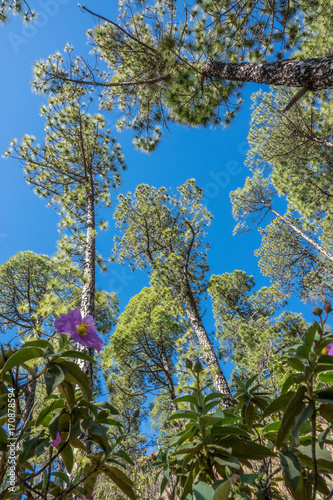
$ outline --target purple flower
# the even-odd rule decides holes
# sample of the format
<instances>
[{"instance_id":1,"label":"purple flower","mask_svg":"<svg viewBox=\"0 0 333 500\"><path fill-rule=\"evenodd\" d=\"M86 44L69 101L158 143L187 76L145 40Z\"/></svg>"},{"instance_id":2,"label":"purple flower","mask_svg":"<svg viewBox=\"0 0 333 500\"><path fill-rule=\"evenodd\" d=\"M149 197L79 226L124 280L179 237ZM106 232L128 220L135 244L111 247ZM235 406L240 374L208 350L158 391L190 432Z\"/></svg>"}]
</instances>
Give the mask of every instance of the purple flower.
<instances>
[{"instance_id":1,"label":"purple flower","mask_svg":"<svg viewBox=\"0 0 333 500\"><path fill-rule=\"evenodd\" d=\"M236 483L240 482L240 479L238 475L237 474L233 474L232 476L231 474L230 480L231 484L235 485Z\"/></svg>"},{"instance_id":2,"label":"purple flower","mask_svg":"<svg viewBox=\"0 0 333 500\"><path fill-rule=\"evenodd\" d=\"M51 446L53 447L57 447L61 442L61 436L59 431L58 430L55 440L51 442Z\"/></svg>"},{"instance_id":3,"label":"purple flower","mask_svg":"<svg viewBox=\"0 0 333 500\"><path fill-rule=\"evenodd\" d=\"M330 343L332 344L328 344L322 351L322 354L326 355L333 356L333 343Z\"/></svg>"},{"instance_id":4,"label":"purple flower","mask_svg":"<svg viewBox=\"0 0 333 500\"><path fill-rule=\"evenodd\" d=\"M60 334L69 333L74 341L86 346L95 348L99 353L103 346L103 341L97 334L94 324L94 318L90 315L83 318L79 309L77 308L65 314L60 314L60 318L57 318L54 323L55 327Z\"/></svg>"}]
</instances>

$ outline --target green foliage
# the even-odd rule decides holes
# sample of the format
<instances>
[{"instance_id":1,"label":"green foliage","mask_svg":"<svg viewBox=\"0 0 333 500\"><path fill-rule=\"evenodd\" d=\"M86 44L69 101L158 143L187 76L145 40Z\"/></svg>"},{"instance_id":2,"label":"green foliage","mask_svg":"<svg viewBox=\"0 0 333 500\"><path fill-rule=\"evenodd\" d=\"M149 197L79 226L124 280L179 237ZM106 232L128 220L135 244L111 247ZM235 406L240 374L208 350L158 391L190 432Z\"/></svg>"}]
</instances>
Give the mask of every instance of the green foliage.
<instances>
[{"instance_id":1,"label":"green foliage","mask_svg":"<svg viewBox=\"0 0 333 500\"><path fill-rule=\"evenodd\" d=\"M170 404L175 397L175 363L177 359L176 342L184 332L184 326L179 320L179 316L175 302L167 293L161 295L160 290L151 287L145 288L137 295L132 298L117 322L117 327L110 340L109 345L103 350L101 361L107 385L114 391L127 395L126 401L131 398L137 401L137 407L141 407L148 394L160 395L159 408L161 404L170 409Z\"/></svg>"},{"instance_id":2,"label":"green foliage","mask_svg":"<svg viewBox=\"0 0 333 500\"><path fill-rule=\"evenodd\" d=\"M104 474L130 498L134 500L133 483L121 469L128 463L134 464L120 446L124 438L122 434L122 424L111 418L117 412L109 403L92 401L92 390L88 377L74 361L79 358L94 362L90 357L81 352L71 351L69 341L66 335L61 335L57 348L45 340L29 341L15 352L4 352L2 368L0 372L1 442L15 443L17 452L13 465L16 476L15 491L21 493L36 492L40 496L69 499L73 495L90 498L98 475ZM21 419L20 408L22 401L22 393L25 389L25 378L31 370L30 363L31 359L38 360L40 370L34 374L35 383L44 379L46 390L36 412L25 420ZM0 499L10 499L12 488L4 485L0 495ZM8 479L10 463L4 460L1 481ZM60 457L65 468L61 473L57 469ZM114 438L108 435L108 428L117 430ZM87 440L94 444L91 452L86 446ZM87 438L82 440L83 432ZM83 452L85 459L80 458Z\"/></svg>"},{"instance_id":3,"label":"green foliage","mask_svg":"<svg viewBox=\"0 0 333 500\"><path fill-rule=\"evenodd\" d=\"M331 206L332 188L332 141L330 112L332 105L329 95L324 93L319 94L316 99L306 96L286 113L282 111L292 96L291 91L274 89L272 93L257 93L254 97L254 111L252 115L249 137L250 150L247 156L247 163L253 174L251 178L247 178L244 186L231 193L234 216L238 223L234 232L245 232L262 224L266 216L273 216L274 220L268 226L259 228L262 235L262 246L256 253L260 258L260 266L263 273L268 276L288 295L294 290L298 290L303 300L328 300L332 293L333 260L332 241L332 210ZM278 207L282 205L277 198L284 195L287 205L285 215Z\"/></svg>"},{"instance_id":4,"label":"green foliage","mask_svg":"<svg viewBox=\"0 0 333 500\"><path fill-rule=\"evenodd\" d=\"M54 287L56 280L57 270L52 261L47 255L39 255L29 251L18 253L0 266L0 300L1 304L0 319L0 329L3 331L16 327L20 333L41 333L42 323L44 319L40 310L42 302L46 295L50 291L51 283Z\"/></svg>"},{"instance_id":5,"label":"green foliage","mask_svg":"<svg viewBox=\"0 0 333 500\"><path fill-rule=\"evenodd\" d=\"M205 229L212 219L211 215L201 203L203 195L202 190L191 179L178 188L178 196L168 193L165 188L156 189L143 184L138 186L133 197L131 194L119 196L119 203L115 213L117 227L125 234L121 237L116 237L114 250L117 260L122 263L127 262L134 268L142 269L151 266L154 272L153 282L158 281L163 285L167 285L167 289L174 289L178 294L184 283L184 267L188 279L195 293L200 294L205 288L205 274L207 270L206 257L208 245L204 243Z\"/></svg>"},{"instance_id":6,"label":"green foliage","mask_svg":"<svg viewBox=\"0 0 333 500\"><path fill-rule=\"evenodd\" d=\"M73 308L80 306L81 298L81 286L82 272L77 266L69 261L62 261L58 255L51 258L45 255L39 255L26 250L15 255L0 266L0 328L3 332L15 329L15 332L26 340L38 338L46 335L49 337L53 335L53 323L56 315L67 312L70 304ZM95 317L97 330L106 336L115 324L115 319L118 313L118 300L115 294L102 291L96 291L95 298Z\"/></svg>"},{"instance_id":7,"label":"green foliage","mask_svg":"<svg viewBox=\"0 0 333 500\"><path fill-rule=\"evenodd\" d=\"M36 18L36 12L31 9L28 3L24 0L2 0L0 7L0 23L4 24L10 19L11 15L18 15L22 17L25 22L29 22Z\"/></svg>"},{"instance_id":8,"label":"green foliage","mask_svg":"<svg viewBox=\"0 0 333 500\"><path fill-rule=\"evenodd\" d=\"M269 385L272 389L276 383L269 372L269 365L274 354L277 350L294 344L298 342L306 324L301 315L283 311L280 315L276 316L277 311L286 305L285 297L276 286L264 287L255 292L253 290L255 284L253 276L248 276L245 272L236 270L232 273L225 273L221 275L212 275L209 282L208 289L212 299L216 328L216 336L220 343L219 355L224 360L230 360L236 365L235 372L247 377L260 372L260 383L264 386Z\"/></svg>"},{"instance_id":9,"label":"green foliage","mask_svg":"<svg viewBox=\"0 0 333 500\"><path fill-rule=\"evenodd\" d=\"M271 373L279 373L279 397L268 392L262 393L255 376L249 379L242 379L236 376L237 388L230 408L222 411L218 408L220 397L217 393L207 393L207 389L201 387L198 375L193 369L192 373L197 381L190 394L178 399L189 404L188 409L176 411L168 420L183 420L181 428L170 440L167 447L159 453L155 467L163 469L164 476L176 479L173 491L182 500L242 498L262 498L283 499L285 495L296 500L308 498L325 498L329 493L326 477L333 472L333 461L327 446L332 444L331 431L331 413L333 409L333 388L321 382L321 374L330 374L333 364L333 357L324 353L333 341L333 337L327 332L325 315L304 333L299 344L282 349L270 366ZM161 493L167 484L167 478L161 486Z\"/></svg>"},{"instance_id":10,"label":"green foliage","mask_svg":"<svg viewBox=\"0 0 333 500\"><path fill-rule=\"evenodd\" d=\"M160 139L162 130L170 122L178 122L193 126L227 124L233 119L241 104L242 83L206 77L204 64L209 61L225 63L240 63L245 61L262 62L269 58L281 58L296 54L302 57L321 57L331 53L331 29L333 13L330 3L325 1L300 0L287 3L281 0L272 3L267 1L250 3L246 0L236 1L223 0L217 3L211 0L193 0L184 7L168 0L138 2L120 2L118 20L101 17L103 22L88 32L101 63L96 70L94 64L80 57L72 57L71 48L65 48L69 53L67 60L58 52L35 66L35 88L39 91L58 91L65 78L86 87L93 87L102 89L102 107L110 111L117 105L123 116L118 122L119 129L130 128L135 132L134 145L147 152L153 151Z\"/></svg>"},{"instance_id":11,"label":"green foliage","mask_svg":"<svg viewBox=\"0 0 333 500\"><path fill-rule=\"evenodd\" d=\"M120 147L112 137L104 118L99 114L89 115L87 105L83 100L86 94L65 86L56 96L49 98L49 106L42 106L41 113L45 120L45 139L42 145L37 145L34 136L25 135L20 144L14 139L5 155L19 159L24 168L24 175L28 183L32 185L36 194L49 200L49 204L57 207L61 218L59 225L60 232L66 232L57 244L60 251L59 260L80 259L84 254L86 239L88 198L92 196L94 207L111 206L110 190L119 186L120 182L119 170L124 168L123 157ZM103 221L96 221L94 227L89 229L91 237L96 235L96 229L99 225L101 230L107 228ZM96 260L103 266L98 255Z\"/></svg>"}]
</instances>

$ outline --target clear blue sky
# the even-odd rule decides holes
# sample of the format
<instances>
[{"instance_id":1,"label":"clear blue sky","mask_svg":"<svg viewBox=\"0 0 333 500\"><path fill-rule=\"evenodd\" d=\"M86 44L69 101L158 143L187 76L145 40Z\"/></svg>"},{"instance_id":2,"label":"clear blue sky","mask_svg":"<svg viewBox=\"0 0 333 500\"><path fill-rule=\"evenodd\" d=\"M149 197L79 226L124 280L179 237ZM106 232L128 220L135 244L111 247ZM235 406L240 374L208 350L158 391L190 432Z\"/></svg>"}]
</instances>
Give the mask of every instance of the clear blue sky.
<instances>
[{"instance_id":1,"label":"clear blue sky","mask_svg":"<svg viewBox=\"0 0 333 500\"><path fill-rule=\"evenodd\" d=\"M216 274L241 269L253 275L258 286L269 285L269 279L261 277L254 251L260 245L260 236L256 231L243 236L231 236L234 225L229 198L229 191L243 185L248 172L244 164L250 115L250 95L257 87L253 85L247 89L245 102L241 112L228 130L190 129L178 126L171 127L171 134L167 133L157 151L149 156L134 150L129 133L115 134L122 145L128 169L123 176L122 192L133 191L138 183L175 188L193 176L205 192L205 200L214 217L208 236L211 246L208 259L212 273ZM85 31L94 24L91 16L81 12L76 2L69 0L54 0L52 10L48 2L37 1L40 18L36 26L24 27L19 19L13 19L7 26L0 28L1 64L1 95L0 149L1 155L8 146L10 139L27 133L35 135L41 141L43 137L43 120L39 115L39 105L45 101L45 97L32 94L30 84L33 64L37 60L45 58L57 50L61 51L67 42L73 45L77 53L87 53ZM21 250L31 250L38 253L53 254L56 248L58 218L54 209L45 207L45 200L39 199L25 183L19 164L13 160L5 160L0 158L0 264ZM108 274L97 276L98 287L118 292L121 308L148 282L147 273L132 272L114 264ZM88 0L86 6L108 17L116 17L116 1ZM108 256L112 247L113 229L112 213L114 206L108 211L111 230L97 242L99 251ZM312 321L311 307L303 305L294 297L287 308L296 312L303 311L307 320ZM208 312L204 317L209 331L214 329L212 317ZM110 115L110 127L114 129Z\"/></svg>"}]
</instances>

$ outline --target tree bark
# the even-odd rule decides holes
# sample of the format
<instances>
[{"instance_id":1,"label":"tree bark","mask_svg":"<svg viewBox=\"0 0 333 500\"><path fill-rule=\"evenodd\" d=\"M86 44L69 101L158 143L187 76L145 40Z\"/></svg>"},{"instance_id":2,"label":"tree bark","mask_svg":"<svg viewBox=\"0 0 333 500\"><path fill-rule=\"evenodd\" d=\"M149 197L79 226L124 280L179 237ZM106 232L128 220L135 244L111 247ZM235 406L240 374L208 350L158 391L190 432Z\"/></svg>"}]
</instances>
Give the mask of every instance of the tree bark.
<instances>
[{"instance_id":1,"label":"tree bark","mask_svg":"<svg viewBox=\"0 0 333 500\"><path fill-rule=\"evenodd\" d=\"M263 202L267 207L273 213L294 231L298 234L306 241L311 245L319 252L332 262L333 262L333 255L331 254L324 248L318 243L310 237L286 218L274 209L273 210L272 206L264 202Z\"/></svg>"},{"instance_id":2,"label":"tree bark","mask_svg":"<svg viewBox=\"0 0 333 500\"><path fill-rule=\"evenodd\" d=\"M163 370L165 374L167 381L167 385L170 397L171 402L170 405L171 411L173 412L178 410L178 405L172 401L176 398L174 385L171 373L170 372L168 361L164 349L162 348L161 359L163 367Z\"/></svg>"},{"instance_id":3,"label":"tree bark","mask_svg":"<svg viewBox=\"0 0 333 500\"><path fill-rule=\"evenodd\" d=\"M227 382L225 378L218 359L216 355L212 344L203 324L191 289L188 282L184 290L184 298L185 306L189 322L197 337L203 353L204 358L210 371L216 391L221 393L226 394L226 398L223 398L222 407L226 408L230 406L231 393Z\"/></svg>"},{"instance_id":4,"label":"tree bark","mask_svg":"<svg viewBox=\"0 0 333 500\"><path fill-rule=\"evenodd\" d=\"M95 258L96 254L95 245L95 204L94 187L91 179L90 188L87 197L86 237L84 264L84 276L85 282L83 286L81 298L81 311L82 317L89 315L94 315L95 305ZM90 381L92 388L93 386L93 365L87 361L79 360L81 369L86 373ZM80 345L80 350L92 356L94 351L93 348L81 347Z\"/></svg>"},{"instance_id":5,"label":"tree bark","mask_svg":"<svg viewBox=\"0 0 333 500\"><path fill-rule=\"evenodd\" d=\"M288 59L280 61L257 63L246 62L240 63L226 63L218 61L210 61L203 64L202 71L204 77L222 80L246 82L253 82L262 84L293 87L300 87L310 90L320 90L333 88L333 57L322 57L324 58L296 59Z\"/></svg>"}]
</instances>

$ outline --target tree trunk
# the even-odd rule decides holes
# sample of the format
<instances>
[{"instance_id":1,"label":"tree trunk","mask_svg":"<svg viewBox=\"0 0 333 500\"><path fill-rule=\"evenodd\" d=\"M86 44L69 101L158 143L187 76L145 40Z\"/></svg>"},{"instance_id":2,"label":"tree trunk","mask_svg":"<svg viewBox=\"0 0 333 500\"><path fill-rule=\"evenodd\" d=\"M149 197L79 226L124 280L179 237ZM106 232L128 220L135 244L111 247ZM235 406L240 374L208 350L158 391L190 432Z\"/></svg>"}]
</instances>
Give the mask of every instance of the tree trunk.
<instances>
[{"instance_id":1,"label":"tree trunk","mask_svg":"<svg viewBox=\"0 0 333 500\"><path fill-rule=\"evenodd\" d=\"M257 63L244 62L242 63L225 63L218 61L210 61L203 64L202 71L205 77L231 81L252 82L263 84L292 87L300 87L311 90L317 90L333 88L333 57L322 57L324 58L296 59L288 59L280 61Z\"/></svg>"},{"instance_id":2,"label":"tree trunk","mask_svg":"<svg viewBox=\"0 0 333 500\"><path fill-rule=\"evenodd\" d=\"M94 187L91 179L90 185L90 189L87 196L87 207L86 230L86 239L84 263L84 276L85 282L83 286L81 298L81 311L82 317L89 315L94 315L95 303L95 212ZM93 365L87 361L79 360L81 369L86 373L90 381L92 388L93 386ZM93 356L93 348L81 347L80 345L80 350L92 356Z\"/></svg>"},{"instance_id":3,"label":"tree trunk","mask_svg":"<svg viewBox=\"0 0 333 500\"><path fill-rule=\"evenodd\" d=\"M306 241L311 245L319 252L332 262L333 262L333 256L318 243L310 237L308 236L300 229L279 213L271 207L267 205L270 209L272 213L273 213L281 220L298 234Z\"/></svg>"},{"instance_id":4,"label":"tree trunk","mask_svg":"<svg viewBox=\"0 0 333 500\"><path fill-rule=\"evenodd\" d=\"M197 336L206 362L213 380L216 391L228 395L223 400L222 406L226 408L230 406L231 393L227 382L225 378L212 344L209 338L201 319L190 285L187 283L184 293L184 300L189 323Z\"/></svg>"},{"instance_id":5,"label":"tree trunk","mask_svg":"<svg viewBox=\"0 0 333 500\"><path fill-rule=\"evenodd\" d=\"M164 350L162 347L162 356L161 354L162 360L163 370L165 374L167 380L167 384L171 402L170 406L172 412L179 410L177 404L172 401L176 398L174 385L171 373L170 372L168 361Z\"/></svg>"}]
</instances>

